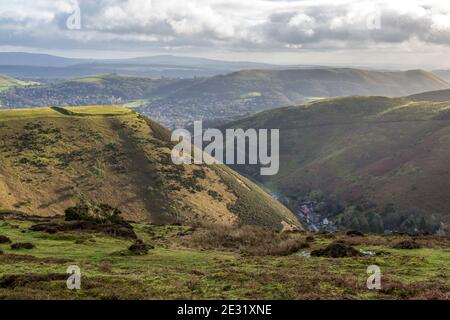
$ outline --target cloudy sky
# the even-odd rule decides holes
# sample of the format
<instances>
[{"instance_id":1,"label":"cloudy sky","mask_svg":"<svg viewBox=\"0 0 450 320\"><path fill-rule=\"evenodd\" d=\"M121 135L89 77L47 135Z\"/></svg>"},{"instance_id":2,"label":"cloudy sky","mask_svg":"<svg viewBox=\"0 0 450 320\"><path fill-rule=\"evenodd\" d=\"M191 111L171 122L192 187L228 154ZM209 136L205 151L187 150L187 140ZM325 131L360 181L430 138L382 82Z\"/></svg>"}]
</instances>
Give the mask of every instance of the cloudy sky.
<instances>
[{"instance_id":1,"label":"cloudy sky","mask_svg":"<svg viewBox=\"0 0 450 320\"><path fill-rule=\"evenodd\" d=\"M450 67L450 1L445 0L269 0L13 0L0 2L0 51L21 51L50 53L73 57L117 58L159 54L189 55L232 60L247 60L286 64L343 64L408 68L412 67L431 68Z\"/></svg>"}]
</instances>

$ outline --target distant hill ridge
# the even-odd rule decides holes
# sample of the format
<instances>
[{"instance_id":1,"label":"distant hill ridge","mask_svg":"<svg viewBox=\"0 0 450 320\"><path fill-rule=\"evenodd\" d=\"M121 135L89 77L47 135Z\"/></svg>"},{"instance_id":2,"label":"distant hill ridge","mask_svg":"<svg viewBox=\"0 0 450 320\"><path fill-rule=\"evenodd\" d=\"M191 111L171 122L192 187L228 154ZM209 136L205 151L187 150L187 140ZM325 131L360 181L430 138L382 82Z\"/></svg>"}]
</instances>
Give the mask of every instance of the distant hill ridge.
<instances>
[{"instance_id":1,"label":"distant hill ridge","mask_svg":"<svg viewBox=\"0 0 450 320\"><path fill-rule=\"evenodd\" d=\"M450 101L450 89L445 89L447 90L441 90L425 92L409 96L408 98L412 100L421 101L432 101L439 102Z\"/></svg>"},{"instance_id":2,"label":"distant hill ridge","mask_svg":"<svg viewBox=\"0 0 450 320\"><path fill-rule=\"evenodd\" d=\"M124 104L137 100L145 100L136 110L153 118L157 121L169 127L185 127L195 120L201 119L212 120L226 120L261 111L291 105L301 104L311 100L330 97L359 95L366 96L376 95L393 96L404 96L425 91L448 89L450 85L432 74L423 70L399 71L378 71L341 68L322 68L318 69L260 70L244 70L223 75L206 78L182 79L159 79L111 74L78 78L33 88L16 88L0 95L0 103L5 107L12 108L57 105Z\"/></svg>"}]
</instances>

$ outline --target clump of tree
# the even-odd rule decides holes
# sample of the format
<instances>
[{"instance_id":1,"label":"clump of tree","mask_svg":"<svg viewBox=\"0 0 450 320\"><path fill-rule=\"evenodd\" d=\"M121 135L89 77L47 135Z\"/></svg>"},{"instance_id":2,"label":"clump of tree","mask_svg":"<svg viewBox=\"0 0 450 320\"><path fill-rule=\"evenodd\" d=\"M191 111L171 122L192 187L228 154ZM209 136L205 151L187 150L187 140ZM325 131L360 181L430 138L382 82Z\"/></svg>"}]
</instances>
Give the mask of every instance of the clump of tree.
<instances>
[{"instance_id":1,"label":"clump of tree","mask_svg":"<svg viewBox=\"0 0 450 320\"><path fill-rule=\"evenodd\" d=\"M412 208L401 210L395 210L393 205L386 206L381 215L382 215L385 226L387 229L400 232L413 233L433 233L437 232L440 226L439 222L436 218L434 214L427 213L427 212L421 209L416 208Z\"/></svg>"},{"instance_id":2,"label":"clump of tree","mask_svg":"<svg viewBox=\"0 0 450 320\"><path fill-rule=\"evenodd\" d=\"M317 214L324 218L327 217L331 217L341 212L344 208L339 201L336 195L332 194L328 194L320 190L312 190L302 197L301 202L314 202L314 208Z\"/></svg>"},{"instance_id":3,"label":"clump of tree","mask_svg":"<svg viewBox=\"0 0 450 320\"><path fill-rule=\"evenodd\" d=\"M351 204L343 205L335 195L326 193L320 190L311 190L295 200L297 202L313 202L315 212L322 218L327 218L332 221L339 229L350 230L355 230L368 233L383 233L387 231L407 233L433 233L437 232L440 226L439 222L434 215L417 208L413 208L401 210L395 208L392 203L382 208L367 200L362 200Z\"/></svg>"},{"instance_id":4,"label":"clump of tree","mask_svg":"<svg viewBox=\"0 0 450 320\"><path fill-rule=\"evenodd\" d=\"M101 224L106 224L110 223L115 224L127 224L121 215L123 213L117 208L111 206L107 204L98 203L90 201L86 201L82 200L77 206L70 207L65 210L65 221L90 221Z\"/></svg>"},{"instance_id":5,"label":"clump of tree","mask_svg":"<svg viewBox=\"0 0 450 320\"><path fill-rule=\"evenodd\" d=\"M414 234L421 233L436 233L440 225L433 214L429 214L421 209L413 208L402 210L398 210L392 205L387 205L382 211L372 204L368 203L349 206L341 213L337 215L335 220L340 227L347 229L351 229L366 232L382 233L388 231Z\"/></svg>"}]
</instances>

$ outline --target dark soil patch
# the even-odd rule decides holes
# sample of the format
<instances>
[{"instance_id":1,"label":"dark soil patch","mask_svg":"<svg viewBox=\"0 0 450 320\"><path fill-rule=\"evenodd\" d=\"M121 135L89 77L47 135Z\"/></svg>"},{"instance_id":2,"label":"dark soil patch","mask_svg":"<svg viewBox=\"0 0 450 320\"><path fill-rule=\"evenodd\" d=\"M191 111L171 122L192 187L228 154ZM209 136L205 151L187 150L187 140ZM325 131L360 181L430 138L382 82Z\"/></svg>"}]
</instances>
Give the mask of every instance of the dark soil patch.
<instances>
[{"instance_id":1,"label":"dark soil patch","mask_svg":"<svg viewBox=\"0 0 450 320\"><path fill-rule=\"evenodd\" d=\"M11 249L16 250L25 249L29 250L35 248L34 244L27 242L25 243L15 243L11 245Z\"/></svg>"},{"instance_id":2,"label":"dark soil patch","mask_svg":"<svg viewBox=\"0 0 450 320\"><path fill-rule=\"evenodd\" d=\"M49 220L46 218L28 214L15 210L0 210L0 220L4 220L8 219L22 221L32 221L36 222L40 221L44 221Z\"/></svg>"},{"instance_id":3,"label":"dark soil patch","mask_svg":"<svg viewBox=\"0 0 450 320\"><path fill-rule=\"evenodd\" d=\"M393 248L398 249L417 249L421 248L421 247L418 243L413 240L404 240L394 245Z\"/></svg>"},{"instance_id":4,"label":"dark soil patch","mask_svg":"<svg viewBox=\"0 0 450 320\"><path fill-rule=\"evenodd\" d=\"M361 256L363 255L359 251L352 247L346 244L339 242L335 242L323 249L315 250L311 252L311 256L320 257L342 258L345 257L356 257Z\"/></svg>"},{"instance_id":5,"label":"dark soil patch","mask_svg":"<svg viewBox=\"0 0 450 320\"><path fill-rule=\"evenodd\" d=\"M153 246L146 244L143 240L139 239L134 243L134 244L129 247L129 251L137 255L143 255L148 254L148 252L149 250L154 248Z\"/></svg>"},{"instance_id":6,"label":"dark soil patch","mask_svg":"<svg viewBox=\"0 0 450 320\"><path fill-rule=\"evenodd\" d=\"M39 282L56 281L66 280L69 276L66 274L45 274L41 275L37 274L30 274L26 275L8 275L0 278L0 288L12 288L20 286L25 286L31 283Z\"/></svg>"},{"instance_id":7,"label":"dark soil patch","mask_svg":"<svg viewBox=\"0 0 450 320\"><path fill-rule=\"evenodd\" d=\"M90 231L103 233L110 236L114 237L118 237L132 239L137 239L137 236L133 229L131 225L127 223L121 224L100 224L95 222L89 221L69 221L71 222L57 223L42 223L34 225L29 229L33 231L37 231L46 232L52 234L58 232L76 231L79 232L88 232Z\"/></svg>"},{"instance_id":8,"label":"dark soil patch","mask_svg":"<svg viewBox=\"0 0 450 320\"><path fill-rule=\"evenodd\" d=\"M1 235L0 236L0 244L11 243L13 242L7 237L2 235Z\"/></svg>"},{"instance_id":9,"label":"dark soil patch","mask_svg":"<svg viewBox=\"0 0 450 320\"><path fill-rule=\"evenodd\" d=\"M346 233L347 236L356 237L356 236L363 237L365 236L364 233L361 232L356 230L351 230L347 232Z\"/></svg>"},{"instance_id":10,"label":"dark soil patch","mask_svg":"<svg viewBox=\"0 0 450 320\"><path fill-rule=\"evenodd\" d=\"M65 263L73 261L72 260L61 258L55 258L51 257L39 258L31 255L13 254L4 254L4 255L0 257L0 263L11 263L28 262L32 263L34 262L39 263L58 264Z\"/></svg>"}]
</instances>

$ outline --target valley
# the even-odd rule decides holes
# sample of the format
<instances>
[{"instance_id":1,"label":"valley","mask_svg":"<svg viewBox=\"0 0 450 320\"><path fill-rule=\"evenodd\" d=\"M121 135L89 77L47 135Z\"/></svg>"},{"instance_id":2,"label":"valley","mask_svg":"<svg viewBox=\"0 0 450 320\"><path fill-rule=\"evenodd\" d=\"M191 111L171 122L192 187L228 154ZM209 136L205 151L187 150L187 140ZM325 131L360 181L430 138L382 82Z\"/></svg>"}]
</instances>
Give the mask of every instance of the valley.
<instances>
[{"instance_id":1,"label":"valley","mask_svg":"<svg viewBox=\"0 0 450 320\"><path fill-rule=\"evenodd\" d=\"M450 5L444 0L397 1L211 0L38 0L0 1L0 314L19 316L26 311L46 317L65 315L43 305L18 303L13 300L105 300L97 310L102 318L129 317L134 313L170 319L278 318L330 312L330 317L358 317L374 310L389 315L391 306L402 315L435 312L435 303L429 308L403 300L450 300ZM97 317L83 301L78 308L64 308L72 315ZM303 300L353 300L345 303L311 303ZM132 300L130 309L115 300ZM387 303L372 300L397 300Z\"/></svg>"},{"instance_id":2,"label":"valley","mask_svg":"<svg viewBox=\"0 0 450 320\"><path fill-rule=\"evenodd\" d=\"M320 215L319 221L326 219L335 226L374 232L444 232L449 222L447 207L450 200L446 191L449 187L448 165L449 106L448 102L413 101L403 98L362 97L347 97L322 100L301 106L282 108L264 112L228 124L226 128L280 128L280 171L278 175L270 177L259 176L258 166L234 165L234 169L258 181L281 196L282 201L306 220L305 210L301 210L302 205L308 204L310 212Z\"/></svg>"}]
</instances>

